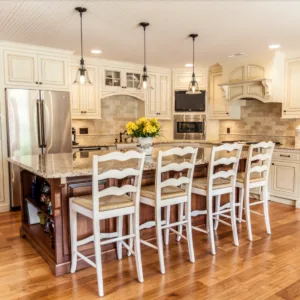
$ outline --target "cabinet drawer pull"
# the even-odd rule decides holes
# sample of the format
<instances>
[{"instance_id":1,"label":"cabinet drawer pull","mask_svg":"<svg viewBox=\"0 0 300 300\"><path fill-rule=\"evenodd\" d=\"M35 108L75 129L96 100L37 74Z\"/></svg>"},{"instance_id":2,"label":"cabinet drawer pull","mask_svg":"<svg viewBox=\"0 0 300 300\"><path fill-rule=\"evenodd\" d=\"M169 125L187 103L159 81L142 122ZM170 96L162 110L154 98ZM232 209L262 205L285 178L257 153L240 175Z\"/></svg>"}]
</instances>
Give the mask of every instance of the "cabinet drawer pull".
<instances>
[{"instance_id":1,"label":"cabinet drawer pull","mask_svg":"<svg viewBox=\"0 0 300 300\"><path fill-rule=\"evenodd\" d=\"M275 165L273 162L272 165Z\"/></svg>"},{"instance_id":2,"label":"cabinet drawer pull","mask_svg":"<svg viewBox=\"0 0 300 300\"><path fill-rule=\"evenodd\" d=\"M288 155L280 154L280 157L285 157L290 158L290 155Z\"/></svg>"}]
</instances>

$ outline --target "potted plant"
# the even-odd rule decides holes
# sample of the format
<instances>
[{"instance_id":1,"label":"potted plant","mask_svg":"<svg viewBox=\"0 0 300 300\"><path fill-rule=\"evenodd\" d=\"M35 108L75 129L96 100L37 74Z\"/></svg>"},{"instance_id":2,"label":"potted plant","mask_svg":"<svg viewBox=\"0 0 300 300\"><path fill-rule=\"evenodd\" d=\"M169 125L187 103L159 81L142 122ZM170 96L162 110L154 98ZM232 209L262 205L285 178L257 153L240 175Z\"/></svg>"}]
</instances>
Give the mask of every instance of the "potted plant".
<instances>
[{"instance_id":1,"label":"potted plant","mask_svg":"<svg viewBox=\"0 0 300 300\"><path fill-rule=\"evenodd\" d=\"M137 149L141 152L145 152L146 155L152 155L153 145L153 138L159 136L160 130L160 125L157 119L155 118L148 119L144 117L143 117L134 122L130 122L126 125L127 133L132 137L133 137L137 138L138 142Z\"/></svg>"}]
</instances>

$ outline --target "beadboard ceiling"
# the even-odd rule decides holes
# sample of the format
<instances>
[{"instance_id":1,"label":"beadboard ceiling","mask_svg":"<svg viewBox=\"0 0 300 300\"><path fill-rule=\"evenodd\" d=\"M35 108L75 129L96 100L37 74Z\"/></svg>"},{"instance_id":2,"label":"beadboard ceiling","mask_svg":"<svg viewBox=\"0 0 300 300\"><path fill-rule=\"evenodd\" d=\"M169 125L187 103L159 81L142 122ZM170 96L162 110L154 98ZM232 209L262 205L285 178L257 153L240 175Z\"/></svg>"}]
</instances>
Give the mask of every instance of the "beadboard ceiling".
<instances>
[{"instance_id":1,"label":"beadboard ceiling","mask_svg":"<svg viewBox=\"0 0 300 300\"><path fill-rule=\"evenodd\" d=\"M100 49L104 52L98 57L109 59L141 63L143 62L142 42L143 40L142 29L136 25L143 20L151 23L147 32L148 47L147 51L148 63L152 65L170 67L183 67L185 63L191 63L192 45L187 35L194 32L199 34L196 44L196 63L206 66L227 59L228 55L238 52L244 52L248 55L254 55L267 54L269 43L281 43L283 51L300 49L300 1L166 1L133 1L52 1L2 1L0 3L0 40L4 40L71 50L78 54L80 49L79 40L79 14L73 10L77 6L84 6L89 10L84 15L84 47L86 55L91 56L90 49Z\"/></svg>"}]
</instances>

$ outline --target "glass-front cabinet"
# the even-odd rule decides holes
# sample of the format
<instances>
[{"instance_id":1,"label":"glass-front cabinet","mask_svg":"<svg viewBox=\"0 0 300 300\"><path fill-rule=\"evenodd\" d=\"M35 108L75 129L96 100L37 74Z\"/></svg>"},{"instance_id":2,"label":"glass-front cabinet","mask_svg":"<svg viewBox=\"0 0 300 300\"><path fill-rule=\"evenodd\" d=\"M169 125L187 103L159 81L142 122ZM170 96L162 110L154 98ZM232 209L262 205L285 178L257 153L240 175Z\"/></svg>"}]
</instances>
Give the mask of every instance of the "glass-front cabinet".
<instances>
[{"instance_id":1,"label":"glass-front cabinet","mask_svg":"<svg viewBox=\"0 0 300 300\"><path fill-rule=\"evenodd\" d=\"M121 90L119 89L127 89L132 91L130 92L136 91L138 87L141 77L141 73L136 70L116 69L108 67L104 69L104 74L103 89L105 90L116 91L116 92Z\"/></svg>"}]
</instances>

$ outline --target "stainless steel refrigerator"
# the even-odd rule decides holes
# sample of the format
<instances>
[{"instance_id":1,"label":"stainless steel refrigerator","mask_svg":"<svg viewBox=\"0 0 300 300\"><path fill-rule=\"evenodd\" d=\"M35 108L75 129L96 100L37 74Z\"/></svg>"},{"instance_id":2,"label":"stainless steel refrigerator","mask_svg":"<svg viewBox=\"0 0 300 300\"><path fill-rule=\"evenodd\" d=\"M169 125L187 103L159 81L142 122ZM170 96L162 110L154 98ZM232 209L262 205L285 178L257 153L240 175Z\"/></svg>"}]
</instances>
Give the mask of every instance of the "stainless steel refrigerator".
<instances>
[{"instance_id":1,"label":"stainless steel refrigerator","mask_svg":"<svg viewBox=\"0 0 300 300\"><path fill-rule=\"evenodd\" d=\"M59 153L72 153L70 100L68 92L15 89L6 89L7 128L8 146L8 156L14 156ZM10 174L10 189L11 207L15 207L20 206L21 197L19 168L11 164L9 168Z\"/></svg>"}]
</instances>

